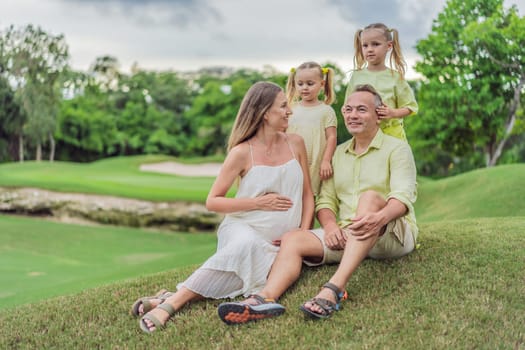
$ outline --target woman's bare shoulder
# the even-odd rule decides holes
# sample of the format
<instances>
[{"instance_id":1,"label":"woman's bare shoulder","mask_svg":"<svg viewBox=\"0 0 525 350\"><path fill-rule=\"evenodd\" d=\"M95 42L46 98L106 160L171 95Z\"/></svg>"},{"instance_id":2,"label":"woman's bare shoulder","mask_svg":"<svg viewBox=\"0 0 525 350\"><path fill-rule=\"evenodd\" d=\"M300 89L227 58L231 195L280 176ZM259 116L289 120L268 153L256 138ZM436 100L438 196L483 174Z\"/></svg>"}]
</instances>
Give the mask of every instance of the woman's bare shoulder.
<instances>
[{"instance_id":1,"label":"woman's bare shoulder","mask_svg":"<svg viewBox=\"0 0 525 350\"><path fill-rule=\"evenodd\" d=\"M223 164L227 167L235 168L243 172L250 166L251 162L250 151L248 142L243 142L233 147L229 152Z\"/></svg>"},{"instance_id":2,"label":"woman's bare shoulder","mask_svg":"<svg viewBox=\"0 0 525 350\"><path fill-rule=\"evenodd\" d=\"M303 137L298 134L292 133L287 133L286 136L288 140L291 144L297 145L304 144L304 140Z\"/></svg>"}]
</instances>

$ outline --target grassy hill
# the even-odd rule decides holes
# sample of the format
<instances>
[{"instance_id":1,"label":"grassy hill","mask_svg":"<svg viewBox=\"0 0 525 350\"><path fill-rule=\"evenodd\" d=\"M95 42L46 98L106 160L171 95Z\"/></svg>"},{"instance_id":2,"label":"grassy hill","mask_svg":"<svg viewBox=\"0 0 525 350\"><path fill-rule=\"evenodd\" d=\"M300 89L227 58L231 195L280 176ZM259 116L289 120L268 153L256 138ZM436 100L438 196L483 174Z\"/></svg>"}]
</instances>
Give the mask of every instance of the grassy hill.
<instances>
[{"instance_id":1,"label":"grassy hill","mask_svg":"<svg viewBox=\"0 0 525 350\"><path fill-rule=\"evenodd\" d=\"M452 177L438 180L425 180L418 189L418 199L416 205L416 215L419 222L453 220L469 218L513 216L525 216L525 164L512 164L477 170Z\"/></svg>"},{"instance_id":2,"label":"grassy hill","mask_svg":"<svg viewBox=\"0 0 525 350\"><path fill-rule=\"evenodd\" d=\"M522 266L525 259L525 217L507 217L427 223L421 225L421 248L403 259L388 261L365 261L348 285L349 299L332 319L319 322L305 321L297 306L316 293L318 289L335 270L335 266L305 269L301 279L281 300L288 310L279 318L243 326L227 326L218 319L216 307L220 301L204 301L195 303L178 314L165 331L150 336L141 332L136 319L129 315L129 307L138 296L150 294L161 287L172 288L190 273L192 267L151 275L33 304L10 309L0 315L0 349L26 348L41 349L93 349L97 348L128 349L377 349L460 349L473 348L494 349L498 348L519 349L525 347L525 298L525 271Z\"/></svg>"}]
</instances>

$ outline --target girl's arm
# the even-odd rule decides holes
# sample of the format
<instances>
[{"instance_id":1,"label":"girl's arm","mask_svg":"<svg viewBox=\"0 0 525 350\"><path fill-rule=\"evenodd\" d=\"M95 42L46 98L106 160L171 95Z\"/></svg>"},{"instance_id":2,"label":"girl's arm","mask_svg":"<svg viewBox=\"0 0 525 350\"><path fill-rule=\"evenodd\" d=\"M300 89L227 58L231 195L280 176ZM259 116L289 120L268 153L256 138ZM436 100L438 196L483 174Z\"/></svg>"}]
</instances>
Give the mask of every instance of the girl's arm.
<instances>
[{"instance_id":1,"label":"girl's arm","mask_svg":"<svg viewBox=\"0 0 525 350\"><path fill-rule=\"evenodd\" d=\"M394 106L388 106L384 105L376 110L380 118L380 119L397 118L404 118L410 115L417 113L419 108L413 92L409 84L404 80L397 79L395 85L394 90L396 105Z\"/></svg>"},{"instance_id":2,"label":"girl's arm","mask_svg":"<svg viewBox=\"0 0 525 350\"><path fill-rule=\"evenodd\" d=\"M313 221L314 209L314 201L309 172L306 149L303 138L298 135L294 134L288 134L294 148L294 151L301 166L303 174L303 180L302 211L301 224L300 228L303 230L307 230L310 229Z\"/></svg>"},{"instance_id":3,"label":"girl's arm","mask_svg":"<svg viewBox=\"0 0 525 350\"><path fill-rule=\"evenodd\" d=\"M320 172L320 176L321 180L325 180L330 178L333 174L333 170L331 165L331 161L337 145L337 135L336 126L325 128L326 145L325 149L321 163Z\"/></svg>"},{"instance_id":4,"label":"girl's arm","mask_svg":"<svg viewBox=\"0 0 525 350\"><path fill-rule=\"evenodd\" d=\"M403 118L412 114L414 112L407 107L397 108L390 108L390 107L386 105L382 105L382 106L376 109L376 111L380 119L401 118Z\"/></svg>"}]
</instances>

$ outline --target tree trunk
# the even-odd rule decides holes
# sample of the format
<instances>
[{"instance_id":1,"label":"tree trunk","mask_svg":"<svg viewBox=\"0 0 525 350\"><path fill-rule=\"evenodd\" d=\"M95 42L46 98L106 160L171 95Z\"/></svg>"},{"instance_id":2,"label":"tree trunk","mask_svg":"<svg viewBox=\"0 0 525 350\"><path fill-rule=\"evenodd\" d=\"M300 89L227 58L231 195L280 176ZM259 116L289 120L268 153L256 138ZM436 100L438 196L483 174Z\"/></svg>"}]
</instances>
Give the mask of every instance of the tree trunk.
<instances>
[{"instance_id":1,"label":"tree trunk","mask_svg":"<svg viewBox=\"0 0 525 350\"><path fill-rule=\"evenodd\" d=\"M514 95L513 99L510 104L508 114L507 122L506 122L504 135L501 141L497 145L497 146L493 152L489 153L487 163L487 167L495 166L498 160L502 153L504 147L506 143L512 132L514 125L516 121L516 112L518 108L520 102L520 98L521 92L525 84L525 73L522 73L520 80L514 91Z\"/></svg>"},{"instance_id":2,"label":"tree trunk","mask_svg":"<svg viewBox=\"0 0 525 350\"><path fill-rule=\"evenodd\" d=\"M42 157L42 147L40 142L38 142L36 146L36 157L35 157L37 162L40 162Z\"/></svg>"},{"instance_id":3,"label":"tree trunk","mask_svg":"<svg viewBox=\"0 0 525 350\"><path fill-rule=\"evenodd\" d=\"M51 132L49 133L50 147L50 152L49 161L52 162L54 161L55 151L55 141L53 136Z\"/></svg>"},{"instance_id":4,"label":"tree trunk","mask_svg":"<svg viewBox=\"0 0 525 350\"><path fill-rule=\"evenodd\" d=\"M24 145L23 136L21 133L19 136L19 148L18 146L19 154L19 162L24 162Z\"/></svg>"}]
</instances>

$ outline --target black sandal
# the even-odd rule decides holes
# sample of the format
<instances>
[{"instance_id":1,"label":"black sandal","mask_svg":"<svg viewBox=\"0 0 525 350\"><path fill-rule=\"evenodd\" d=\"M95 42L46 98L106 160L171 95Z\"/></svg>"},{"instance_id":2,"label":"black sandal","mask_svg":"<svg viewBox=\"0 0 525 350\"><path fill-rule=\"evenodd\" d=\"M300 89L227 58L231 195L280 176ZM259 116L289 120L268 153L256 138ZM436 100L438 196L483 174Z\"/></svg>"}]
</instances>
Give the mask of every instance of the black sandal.
<instances>
[{"instance_id":1,"label":"black sandal","mask_svg":"<svg viewBox=\"0 0 525 350\"><path fill-rule=\"evenodd\" d=\"M313 298L303 304L299 309L305 313L305 315L313 319L324 319L328 318L336 311L340 311L340 302L347 299L347 292L339 290L339 288L332 283L328 282L321 287L324 288L328 288L334 293L336 301L335 303L329 300L322 298ZM315 312L305 307L305 303L310 303L317 306L321 308L321 313Z\"/></svg>"},{"instance_id":2,"label":"black sandal","mask_svg":"<svg viewBox=\"0 0 525 350\"><path fill-rule=\"evenodd\" d=\"M252 294L243 302L231 302L221 303L218 307L218 314L222 321L229 325L236 324L241 324L262 319L278 316L284 313L286 309L282 305L277 303L275 299L265 298L256 294ZM244 302L249 299L255 299L258 304L248 304Z\"/></svg>"}]
</instances>

